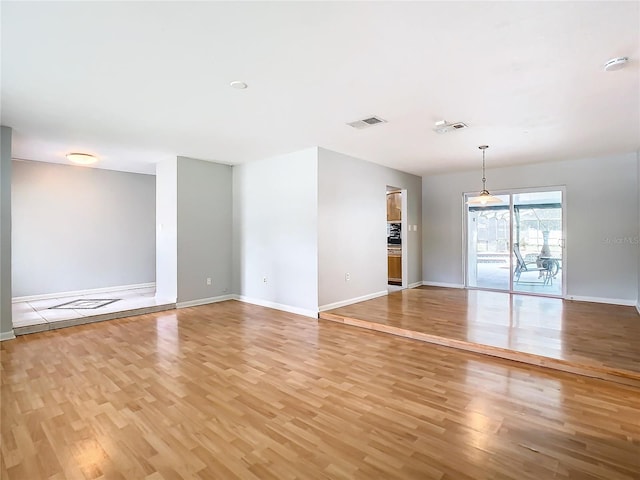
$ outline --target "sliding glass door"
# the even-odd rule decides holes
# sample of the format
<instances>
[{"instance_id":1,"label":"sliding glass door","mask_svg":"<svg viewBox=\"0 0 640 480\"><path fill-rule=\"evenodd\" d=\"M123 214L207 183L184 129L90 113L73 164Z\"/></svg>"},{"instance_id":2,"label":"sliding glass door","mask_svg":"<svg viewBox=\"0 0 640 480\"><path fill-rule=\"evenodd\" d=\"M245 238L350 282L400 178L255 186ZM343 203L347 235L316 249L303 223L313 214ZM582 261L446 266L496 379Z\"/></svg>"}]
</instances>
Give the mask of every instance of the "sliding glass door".
<instances>
[{"instance_id":1,"label":"sliding glass door","mask_svg":"<svg viewBox=\"0 0 640 480\"><path fill-rule=\"evenodd\" d=\"M513 240L514 244L513 253L513 291L545 294L550 295L562 295L563 251L563 222L562 191L545 191L513 194Z\"/></svg>"},{"instance_id":2,"label":"sliding glass door","mask_svg":"<svg viewBox=\"0 0 640 480\"><path fill-rule=\"evenodd\" d=\"M466 286L474 288L557 296L564 296L564 239L563 190L558 188L551 190L521 190L494 194L502 203L483 206L467 204L468 199L475 195L465 194L466 222Z\"/></svg>"},{"instance_id":3,"label":"sliding glass door","mask_svg":"<svg viewBox=\"0 0 640 480\"><path fill-rule=\"evenodd\" d=\"M467 216L467 286L487 289L510 290L510 211L510 195L495 195L501 200L503 204L482 206L476 206L468 205Z\"/></svg>"}]
</instances>

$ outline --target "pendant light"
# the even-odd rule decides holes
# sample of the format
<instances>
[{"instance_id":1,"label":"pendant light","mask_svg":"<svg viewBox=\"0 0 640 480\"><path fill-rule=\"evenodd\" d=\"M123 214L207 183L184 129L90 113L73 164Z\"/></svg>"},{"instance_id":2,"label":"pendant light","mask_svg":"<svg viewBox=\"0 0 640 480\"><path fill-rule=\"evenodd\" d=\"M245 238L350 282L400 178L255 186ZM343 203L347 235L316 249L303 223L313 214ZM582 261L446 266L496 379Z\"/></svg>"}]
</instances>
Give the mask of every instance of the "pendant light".
<instances>
[{"instance_id":1,"label":"pendant light","mask_svg":"<svg viewBox=\"0 0 640 480\"><path fill-rule=\"evenodd\" d=\"M501 204L502 200L490 194L486 188L485 165L485 150L490 147L487 145L482 145L478 147L482 152L482 179L483 187L481 192L479 196L470 198L467 202L468 205L485 206L495 204Z\"/></svg>"}]
</instances>

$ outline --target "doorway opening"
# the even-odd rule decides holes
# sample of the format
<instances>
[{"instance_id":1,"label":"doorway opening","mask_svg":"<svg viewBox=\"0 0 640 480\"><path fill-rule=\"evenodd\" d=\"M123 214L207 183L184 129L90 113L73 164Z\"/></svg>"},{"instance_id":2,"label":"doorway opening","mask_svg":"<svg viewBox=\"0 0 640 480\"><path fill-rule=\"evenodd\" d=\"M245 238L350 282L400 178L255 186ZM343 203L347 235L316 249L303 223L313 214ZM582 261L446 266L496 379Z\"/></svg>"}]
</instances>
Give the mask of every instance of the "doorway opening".
<instances>
[{"instance_id":1,"label":"doorway opening","mask_svg":"<svg viewBox=\"0 0 640 480\"><path fill-rule=\"evenodd\" d=\"M470 205L466 203L474 194L465 194L466 228L466 287L561 297L565 296L566 272L564 242L565 233L564 190L561 186L547 189L534 189L494 193L503 203L486 206Z\"/></svg>"},{"instance_id":2,"label":"doorway opening","mask_svg":"<svg viewBox=\"0 0 640 480\"><path fill-rule=\"evenodd\" d=\"M406 190L391 186L387 186L386 193L387 217L387 277L388 291L391 292L407 288L407 281L408 275L406 222L407 214L407 197Z\"/></svg>"}]
</instances>

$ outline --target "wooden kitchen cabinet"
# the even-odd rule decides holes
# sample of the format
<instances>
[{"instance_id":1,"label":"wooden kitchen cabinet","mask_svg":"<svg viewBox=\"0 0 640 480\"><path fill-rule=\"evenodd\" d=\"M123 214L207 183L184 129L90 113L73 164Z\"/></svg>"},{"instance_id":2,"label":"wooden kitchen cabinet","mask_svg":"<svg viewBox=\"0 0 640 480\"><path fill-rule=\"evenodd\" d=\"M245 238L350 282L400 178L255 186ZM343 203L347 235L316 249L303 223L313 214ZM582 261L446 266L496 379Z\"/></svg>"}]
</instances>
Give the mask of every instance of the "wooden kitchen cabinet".
<instances>
[{"instance_id":1,"label":"wooden kitchen cabinet","mask_svg":"<svg viewBox=\"0 0 640 480\"><path fill-rule=\"evenodd\" d=\"M390 254L388 257L388 282L402 282L402 259L401 255L394 255Z\"/></svg>"},{"instance_id":2,"label":"wooden kitchen cabinet","mask_svg":"<svg viewBox=\"0 0 640 480\"><path fill-rule=\"evenodd\" d=\"M401 208L402 204L401 197L401 192L396 192L392 193L387 193L387 221L401 221Z\"/></svg>"}]
</instances>

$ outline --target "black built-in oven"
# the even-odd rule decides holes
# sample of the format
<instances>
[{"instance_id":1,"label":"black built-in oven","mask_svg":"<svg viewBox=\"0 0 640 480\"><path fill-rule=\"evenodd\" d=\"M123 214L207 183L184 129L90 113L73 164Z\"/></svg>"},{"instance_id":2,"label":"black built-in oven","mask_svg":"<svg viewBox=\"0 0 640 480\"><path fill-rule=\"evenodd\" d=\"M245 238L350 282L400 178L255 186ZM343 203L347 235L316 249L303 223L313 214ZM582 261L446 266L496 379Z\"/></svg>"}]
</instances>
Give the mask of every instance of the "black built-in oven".
<instances>
[{"instance_id":1,"label":"black built-in oven","mask_svg":"<svg viewBox=\"0 0 640 480\"><path fill-rule=\"evenodd\" d=\"M388 245L397 245L401 244L401 223L388 223L387 229L388 239Z\"/></svg>"}]
</instances>

